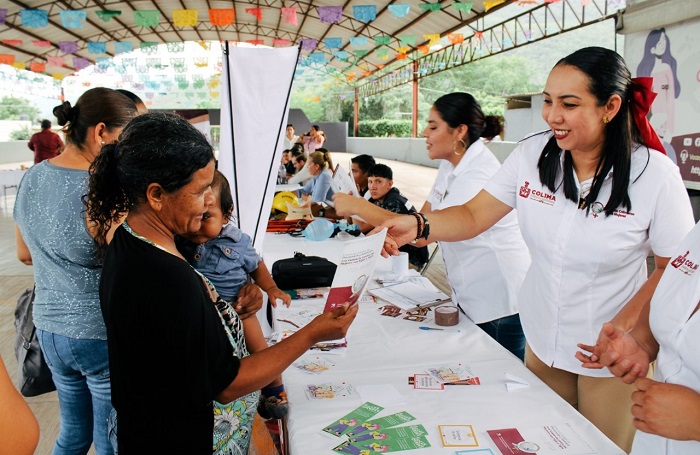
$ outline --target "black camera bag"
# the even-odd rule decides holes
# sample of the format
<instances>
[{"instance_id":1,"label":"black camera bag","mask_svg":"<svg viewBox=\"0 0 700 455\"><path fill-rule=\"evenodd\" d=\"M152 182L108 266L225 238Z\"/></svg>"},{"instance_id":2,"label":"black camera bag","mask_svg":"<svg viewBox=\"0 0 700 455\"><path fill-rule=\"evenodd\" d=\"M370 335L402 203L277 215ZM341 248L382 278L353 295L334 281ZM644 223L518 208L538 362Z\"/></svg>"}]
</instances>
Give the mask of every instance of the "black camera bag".
<instances>
[{"instance_id":1,"label":"black camera bag","mask_svg":"<svg viewBox=\"0 0 700 455\"><path fill-rule=\"evenodd\" d=\"M306 256L296 251L293 258L283 259L276 261L272 266L272 277L279 288L283 290L323 287L327 287L331 286L337 266L333 263L324 258L316 256Z\"/></svg>"}]
</instances>

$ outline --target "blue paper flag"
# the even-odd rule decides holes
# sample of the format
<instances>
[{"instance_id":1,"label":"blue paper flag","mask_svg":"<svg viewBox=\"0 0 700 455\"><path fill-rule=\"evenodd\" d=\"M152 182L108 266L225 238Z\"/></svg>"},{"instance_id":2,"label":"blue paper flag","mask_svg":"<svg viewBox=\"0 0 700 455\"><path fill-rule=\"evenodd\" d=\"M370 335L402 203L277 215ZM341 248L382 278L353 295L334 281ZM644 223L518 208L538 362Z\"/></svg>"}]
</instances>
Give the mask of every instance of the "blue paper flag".
<instances>
[{"instance_id":1,"label":"blue paper flag","mask_svg":"<svg viewBox=\"0 0 700 455\"><path fill-rule=\"evenodd\" d=\"M322 52L310 52L309 57L310 61L316 63L324 63L326 58L325 54Z\"/></svg>"},{"instance_id":2,"label":"blue paper flag","mask_svg":"<svg viewBox=\"0 0 700 455\"><path fill-rule=\"evenodd\" d=\"M84 23L86 19L87 12L85 11L65 10L67 11L60 11L61 22L64 27L68 29L82 29Z\"/></svg>"},{"instance_id":3,"label":"blue paper flag","mask_svg":"<svg viewBox=\"0 0 700 455\"><path fill-rule=\"evenodd\" d=\"M88 53L93 54L107 53L106 52L106 42L94 42L88 41L87 44Z\"/></svg>"},{"instance_id":4,"label":"blue paper flag","mask_svg":"<svg viewBox=\"0 0 700 455\"><path fill-rule=\"evenodd\" d=\"M134 46L133 43L129 42L115 42L114 45L115 49L115 53L119 54L122 53L127 53L133 51Z\"/></svg>"},{"instance_id":5,"label":"blue paper flag","mask_svg":"<svg viewBox=\"0 0 700 455\"><path fill-rule=\"evenodd\" d=\"M394 5L389 5L388 8L390 13L395 17L400 18L406 16L410 11L411 4L396 4Z\"/></svg>"},{"instance_id":6,"label":"blue paper flag","mask_svg":"<svg viewBox=\"0 0 700 455\"><path fill-rule=\"evenodd\" d=\"M325 47L329 49L336 49L341 48L342 44L342 38L336 37L332 37L334 38L325 38L324 41Z\"/></svg>"},{"instance_id":7,"label":"blue paper flag","mask_svg":"<svg viewBox=\"0 0 700 455\"><path fill-rule=\"evenodd\" d=\"M359 5L357 6L353 6L353 10L354 18L359 21L364 22L368 22L376 19L376 15L377 11L376 5Z\"/></svg>"},{"instance_id":8,"label":"blue paper flag","mask_svg":"<svg viewBox=\"0 0 700 455\"><path fill-rule=\"evenodd\" d=\"M333 51L332 54L333 55L337 58L341 60L348 60L349 55L347 51Z\"/></svg>"},{"instance_id":9,"label":"blue paper flag","mask_svg":"<svg viewBox=\"0 0 700 455\"><path fill-rule=\"evenodd\" d=\"M20 17L23 27L44 27L48 25L48 12L44 10L20 10Z\"/></svg>"},{"instance_id":10,"label":"blue paper flag","mask_svg":"<svg viewBox=\"0 0 700 455\"><path fill-rule=\"evenodd\" d=\"M352 46L362 46L366 45L368 41L366 36L358 36L356 37L350 37L349 39Z\"/></svg>"}]
</instances>

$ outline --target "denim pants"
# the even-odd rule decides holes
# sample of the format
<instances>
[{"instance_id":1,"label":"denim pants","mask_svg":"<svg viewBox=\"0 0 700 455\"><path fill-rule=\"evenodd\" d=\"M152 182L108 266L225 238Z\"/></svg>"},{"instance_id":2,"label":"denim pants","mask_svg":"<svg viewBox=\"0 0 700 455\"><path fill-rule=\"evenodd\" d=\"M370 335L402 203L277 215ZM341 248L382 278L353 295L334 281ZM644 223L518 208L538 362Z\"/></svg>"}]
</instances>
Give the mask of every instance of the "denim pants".
<instances>
[{"instance_id":1,"label":"denim pants","mask_svg":"<svg viewBox=\"0 0 700 455\"><path fill-rule=\"evenodd\" d=\"M505 317L477 325L490 336L505 348L521 360L524 360L525 346L525 336L521 324L519 314L515 314L510 316Z\"/></svg>"},{"instance_id":2,"label":"denim pants","mask_svg":"<svg viewBox=\"0 0 700 455\"><path fill-rule=\"evenodd\" d=\"M85 455L94 441L96 455L113 455L112 446L108 438L107 420L112 409L107 340L75 339L37 329L37 336L47 363L51 371L58 392L60 411L60 430L52 452L53 455Z\"/></svg>"}]
</instances>

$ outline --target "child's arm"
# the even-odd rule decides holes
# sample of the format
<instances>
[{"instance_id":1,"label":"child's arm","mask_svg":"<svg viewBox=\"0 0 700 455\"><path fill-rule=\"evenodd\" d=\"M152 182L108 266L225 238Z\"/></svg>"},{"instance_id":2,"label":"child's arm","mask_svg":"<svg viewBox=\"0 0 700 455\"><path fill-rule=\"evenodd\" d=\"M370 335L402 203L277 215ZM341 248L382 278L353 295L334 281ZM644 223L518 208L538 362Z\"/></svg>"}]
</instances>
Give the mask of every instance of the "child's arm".
<instances>
[{"instance_id":1,"label":"child's arm","mask_svg":"<svg viewBox=\"0 0 700 455\"><path fill-rule=\"evenodd\" d=\"M291 296L278 288L264 262L261 259L256 270L250 273L250 275L258 286L267 293L270 302L275 308L277 305L276 299L281 299L285 306L289 307L291 302Z\"/></svg>"}]
</instances>

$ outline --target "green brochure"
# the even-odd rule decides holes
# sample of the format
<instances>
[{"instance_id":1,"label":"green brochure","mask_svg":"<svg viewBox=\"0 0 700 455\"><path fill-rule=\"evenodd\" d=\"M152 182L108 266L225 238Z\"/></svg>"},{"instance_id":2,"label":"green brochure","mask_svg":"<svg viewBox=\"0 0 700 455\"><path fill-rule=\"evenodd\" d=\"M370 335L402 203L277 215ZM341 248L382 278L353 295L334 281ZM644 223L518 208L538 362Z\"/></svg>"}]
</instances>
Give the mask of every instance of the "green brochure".
<instances>
[{"instance_id":1,"label":"green brochure","mask_svg":"<svg viewBox=\"0 0 700 455\"><path fill-rule=\"evenodd\" d=\"M360 441L354 441L350 440L333 448L334 452L356 455L370 455L374 453L385 453L431 447L430 443L424 436L428 433L422 425L414 425L410 426L387 429L382 432L374 432L359 436L358 438L368 436L372 438Z\"/></svg>"},{"instance_id":2,"label":"green brochure","mask_svg":"<svg viewBox=\"0 0 700 455\"><path fill-rule=\"evenodd\" d=\"M376 441L384 442L399 438L403 439L427 435L427 431L423 425L413 425L403 427L389 428L382 430L368 432L349 438L348 442L358 446ZM367 441L366 443L362 441Z\"/></svg>"},{"instance_id":3,"label":"green brochure","mask_svg":"<svg viewBox=\"0 0 700 455\"><path fill-rule=\"evenodd\" d=\"M383 410L384 408L378 405L368 402L367 402L362 405L341 418L322 429L323 431L338 437L368 420Z\"/></svg>"},{"instance_id":4,"label":"green brochure","mask_svg":"<svg viewBox=\"0 0 700 455\"><path fill-rule=\"evenodd\" d=\"M415 417L407 412L403 411L398 413L372 420L367 421L349 431L345 434L351 438L367 431L375 431L393 427L415 420Z\"/></svg>"}]
</instances>

